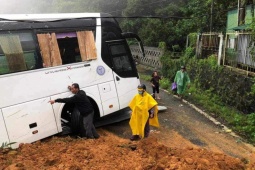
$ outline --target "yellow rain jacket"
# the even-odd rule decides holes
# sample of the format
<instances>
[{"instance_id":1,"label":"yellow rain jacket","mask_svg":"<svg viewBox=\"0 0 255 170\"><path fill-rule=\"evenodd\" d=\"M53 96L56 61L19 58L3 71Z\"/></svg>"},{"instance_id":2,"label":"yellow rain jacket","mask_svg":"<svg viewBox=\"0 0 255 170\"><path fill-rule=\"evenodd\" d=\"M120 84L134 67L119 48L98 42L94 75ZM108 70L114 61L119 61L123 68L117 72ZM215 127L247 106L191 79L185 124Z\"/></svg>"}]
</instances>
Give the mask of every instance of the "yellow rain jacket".
<instances>
[{"instance_id":1,"label":"yellow rain jacket","mask_svg":"<svg viewBox=\"0 0 255 170\"><path fill-rule=\"evenodd\" d=\"M159 127L158 117L157 115L158 111L157 104L158 104L152 96L145 91L143 94L143 96L139 94L136 95L132 100L129 105L132 111L132 113L129 124L131 128L132 132L132 135L138 135L143 138L144 136L144 128L147 121L149 117L149 110L154 107L154 117L149 119L149 124L156 127Z\"/></svg>"}]
</instances>

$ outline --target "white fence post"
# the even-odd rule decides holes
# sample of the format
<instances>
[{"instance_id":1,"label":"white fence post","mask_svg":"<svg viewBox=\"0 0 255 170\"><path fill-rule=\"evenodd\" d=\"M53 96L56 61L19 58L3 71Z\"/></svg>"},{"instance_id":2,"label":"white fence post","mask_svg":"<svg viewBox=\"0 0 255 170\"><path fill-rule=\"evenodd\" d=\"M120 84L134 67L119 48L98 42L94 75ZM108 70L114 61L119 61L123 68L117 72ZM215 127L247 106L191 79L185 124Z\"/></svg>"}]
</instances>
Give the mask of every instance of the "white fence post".
<instances>
[{"instance_id":1,"label":"white fence post","mask_svg":"<svg viewBox=\"0 0 255 170\"><path fill-rule=\"evenodd\" d=\"M222 52L223 42L223 34L222 33L219 35L220 39L219 47L218 56L218 65L220 65L222 56Z\"/></svg>"}]
</instances>

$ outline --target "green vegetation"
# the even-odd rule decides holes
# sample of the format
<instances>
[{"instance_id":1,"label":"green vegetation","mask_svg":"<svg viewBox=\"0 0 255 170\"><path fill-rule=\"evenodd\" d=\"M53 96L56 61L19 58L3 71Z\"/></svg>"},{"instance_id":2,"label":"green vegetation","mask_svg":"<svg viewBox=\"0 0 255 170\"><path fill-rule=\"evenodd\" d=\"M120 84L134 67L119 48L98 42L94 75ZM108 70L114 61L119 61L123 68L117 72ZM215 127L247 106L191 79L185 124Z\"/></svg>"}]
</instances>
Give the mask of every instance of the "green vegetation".
<instances>
[{"instance_id":1,"label":"green vegetation","mask_svg":"<svg viewBox=\"0 0 255 170\"><path fill-rule=\"evenodd\" d=\"M73 13L96 12L108 13L114 16L121 17L133 17L135 18L117 19L125 32L133 32L138 34L141 38L146 46L152 46L157 47L160 42L165 42L168 49L172 51L179 51L185 49L187 35L192 32L209 32L210 30L214 32L225 32L226 28L227 10L237 6L238 1L220 0L207 0L203 1L193 0L174 0L170 1L162 0L158 1L148 0L109 0L105 1L99 0L78 0L74 1L66 0L44 0L40 1L24 0L17 4L17 0L9 0L8 3L2 4L1 13L8 13L6 14L15 13ZM212 21L213 28L210 27L211 14L207 12L211 10L212 2L214 11ZM157 16L162 17L161 19L143 18L136 18L133 16L144 16L153 17ZM193 44L196 42L196 37L192 38L190 43Z\"/></svg>"},{"instance_id":2,"label":"green vegetation","mask_svg":"<svg viewBox=\"0 0 255 170\"><path fill-rule=\"evenodd\" d=\"M169 89L170 85L170 83L169 79L165 78L162 78L160 81L160 87L163 89L167 89L165 90Z\"/></svg>"},{"instance_id":3,"label":"green vegetation","mask_svg":"<svg viewBox=\"0 0 255 170\"><path fill-rule=\"evenodd\" d=\"M254 143L255 141L255 113L248 114L244 114L239 111L236 109L227 105L223 102L222 101L221 97L217 95L212 93L212 90L206 90L208 91L201 90L196 88L193 84L190 89L186 92L192 94L190 95L186 95L187 100L191 101L195 103L204 109L212 116L218 119L229 126L237 133L241 136L242 136L250 142Z\"/></svg>"},{"instance_id":4,"label":"green vegetation","mask_svg":"<svg viewBox=\"0 0 255 170\"><path fill-rule=\"evenodd\" d=\"M255 83L254 83L251 88L251 95L254 95L255 97ZM255 82L255 79L253 79L253 82Z\"/></svg>"},{"instance_id":5,"label":"green vegetation","mask_svg":"<svg viewBox=\"0 0 255 170\"><path fill-rule=\"evenodd\" d=\"M12 143L5 142L4 141L0 147L0 151L1 149L10 148L11 148L11 145L17 143L15 142L10 142Z\"/></svg>"},{"instance_id":6,"label":"green vegetation","mask_svg":"<svg viewBox=\"0 0 255 170\"><path fill-rule=\"evenodd\" d=\"M255 94L255 79L239 74L221 66L217 66L217 58L213 55L206 59L197 59L194 57L193 48L186 49L185 53L180 59L172 59L169 52L166 52L164 56L160 59L164 63L161 71L165 78L160 81L161 88L170 90L171 83L173 82L176 71L179 70L181 65L186 65L187 70L191 79L191 87L187 89L184 98L204 109L208 113L233 129L237 133L249 141L253 143L255 142L255 100L254 102ZM142 75L141 78L145 80L150 80L147 78L151 76Z\"/></svg>"},{"instance_id":7,"label":"green vegetation","mask_svg":"<svg viewBox=\"0 0 255 170\"><path fill-rule=\"evenodd\" d=\"M140 74L140 78L144 80L149 81L151 80L151 75L148 75Z\"/></svg>"},{"instance_id":8,"label":"green vegetation","mask_svg":"<svg viewBox=\"0 0 255 170\"><path fill-rule=\"evenodd\" d=\"M226 32L227 11L232 8L236 8L238 1L220 0L207 0L203 1L193 0L180 0L164 1L142 0L110 0L106 1L96 0L79 0L75 1L65 0L48 0L38 1L24 0L21 5L14 0L10 0L7 4L2 4L1 13L57 13L100 12L109 13L115 16L121 17L146 16L159 16L163 18L159 19L137 18L118 19L123 31L137 33L141 38L146 46L151 46L163 48L165 53L161 60L163 64L162 73L165 78L161 80L161 88L168 89L173 81L176 72L182 64L186 66L192 82L191 88L185 92L192 94L184 96L205 109L214 116L227 122L235 130L240 134L247 137L250 141L255 142L255 99L255 80L250 78L236 73L222 67L217 66L216 56L212 56L207 59L197 59L193 56L195 55L196 33L200 33L212 31L215 32ZM187 35L189 38L189 46L182 57L175 59L173 51L177 52L184 51L186 43ZM236 51L227 50L232 58L236 58ZM141 79L150 80L152 76L141 75ZM213 6L213 16L212 21L209 12ZM0 58L0 64L4 64L7 62ZM6 67L4 70L0 70L0 74L8 71ZM247 4L248 0L241 0L242 4ZM33 63L29 63L26 58L28 66L33 66ZM251 53L255 53L255 48L252 48ZM251 38L255 38L254 30ZM128 43L134 44L133 40ZM255 28L253 23L252 30ZM195 32L191 34L188 33Z\"/></svg>"}]
</instances>

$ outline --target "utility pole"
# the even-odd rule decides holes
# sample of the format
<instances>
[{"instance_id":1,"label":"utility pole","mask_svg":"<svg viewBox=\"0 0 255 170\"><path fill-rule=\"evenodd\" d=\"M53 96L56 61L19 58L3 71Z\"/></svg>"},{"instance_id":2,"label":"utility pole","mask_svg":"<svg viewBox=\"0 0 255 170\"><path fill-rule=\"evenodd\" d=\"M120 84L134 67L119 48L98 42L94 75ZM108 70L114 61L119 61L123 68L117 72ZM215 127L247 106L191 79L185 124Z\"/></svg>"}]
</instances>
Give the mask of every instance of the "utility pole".
<instances>
[{"instance_id":1,"label":"utility pole","mask_svg":"<svg viewBox=\"0 0 255 170\"><path fill-rule=\"evenodd\" d=\"M210 31L209 44L209 48L211 47L211 43L212 29L213 15L213 9L214 11L213 7L214 9L214 0L212 0L211 6L211 10L210 23Z\"/></svg>"},{"instance_id":2,"label":"utility pole","mask_svg":"<svg viewBox=\"0 0 255 170\"><path fill-rule=\"evenodd\" d=\"M240 0L238 0L238 4L237 15L237 26L239 26L239 25L240 21L239 23L240 17Z\"/></svg>"},{"instance_id":3,"label":"utility pole","mask_svg":"<svg viewBox=\"0 0 255 170\"><path fill-rule=\"evenodd\" d=\"M212 31L212 27L213 15L214 1L215 0L212 0L211 6L211 10L210 21L210 35Z\"/></svg>"},{"instance_id":4,"label":"utility pole","mask_svg":"<svg viewBox=\"0 0 255 170\"><path fill-rule=\"evenodd\" d=\"M255 0L252 0L251 11L252 18L252 22L254 22L254 10Z\"/></svg>"},{"instance_id":5,"label":"utility pole","mask_svg":"<svg viewBox=\"0 0 255 170\"><path fill-rule=\"evenodd\" d=\"M238 0L239 5L238 6L238 14L239 12L238 19L238 26L245 24L245 9L246 11L245 7L246 9L246 5L248 1L249 0Z\"/></svg>"}]
</instances>

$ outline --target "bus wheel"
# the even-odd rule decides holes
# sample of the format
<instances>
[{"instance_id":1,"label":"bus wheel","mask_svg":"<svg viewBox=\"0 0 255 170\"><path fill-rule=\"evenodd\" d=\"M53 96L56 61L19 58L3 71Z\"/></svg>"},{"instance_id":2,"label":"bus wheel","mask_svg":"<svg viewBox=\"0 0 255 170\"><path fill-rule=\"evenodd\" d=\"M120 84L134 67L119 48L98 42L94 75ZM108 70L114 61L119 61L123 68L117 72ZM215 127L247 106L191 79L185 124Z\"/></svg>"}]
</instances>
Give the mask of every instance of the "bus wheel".
<instances>
[{"instance_id":1,"label":"bus wheel","mask_svg":"<svg viewBox=\"0 0 255 170\"><path fill-rule=\"evenodd\" d=\"M61 116L61 122L62 132L59 134L62 135L75 134L77 134L79 131L79 118L80 114L78 110L76 109L74 104L65 104L65 105L62 111Z\"/></svg>"},{"instance_id":2,"label":"bus wheel","mask_svg":"<svg viewBox=\"0 0 255 170\"><path fill-rule=\"evenodd\" d=\"M73 134L77 134L79 133L80 125L79 127L80 123L80 113L76 107L75 107L72 112L71 115L71 119L70 123L71 129Z\"/></svg>"}]
</instances>

